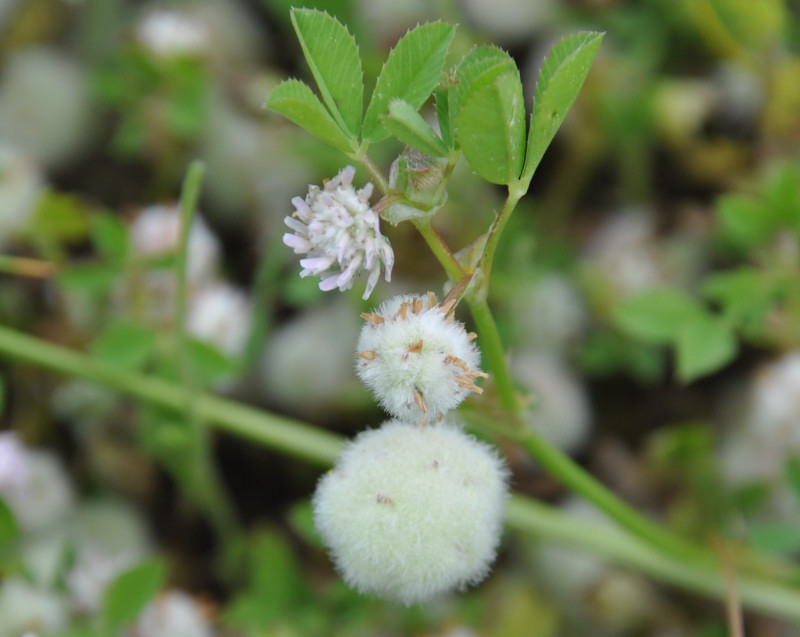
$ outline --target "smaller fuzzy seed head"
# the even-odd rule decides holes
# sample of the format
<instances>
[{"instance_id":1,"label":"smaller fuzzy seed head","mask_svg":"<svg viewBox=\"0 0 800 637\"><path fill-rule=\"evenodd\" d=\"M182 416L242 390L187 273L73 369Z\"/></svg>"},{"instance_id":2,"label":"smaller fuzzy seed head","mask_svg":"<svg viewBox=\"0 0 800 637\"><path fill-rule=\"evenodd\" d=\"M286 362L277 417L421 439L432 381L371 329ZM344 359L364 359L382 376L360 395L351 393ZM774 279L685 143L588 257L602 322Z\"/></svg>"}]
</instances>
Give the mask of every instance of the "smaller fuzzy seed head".
<instances>
[{"instance_id":1,"label":"smaller fuzzy seed head","mask_svg":"<svg viewBox=\"0 0 800 637\"><path fill-rule=\"evenodd\" d=\"M307 255L299 261L303 269L299 276L317 275L321 277L320 289L327 291L337 288L343 292L353 286L354 278L363 272L369 272L364 298L368 298L377 283L383 262L386 281L390 281L394 258L390 244L379 230L379 214L367 203L374 187L371 183L357 191L351 185L356 170L349 165L332 179L325 182L324 187L310 186L306 198L296 197L291 200L296 209L294 215L285 217L284 222L294 232L284 234L283 241L297 253Z\"/></svg>"},{"instance_id":2,"label":"smaller fuzzy seed head","mask_svg":"<svg viewBox=\"0 0 800 637\"><path fill-rule=\"evenodd\" d=\"M321 478L313 498L314 522L345 581L361 592L410 605L425 602L440 594L480 582L488 574L501 536L503 515L507 498L507 469L492 447L466 434L457 423L447 421L422 427L412 423L390 419L378 429L362 432L343 450L334 469Z\"/></svg>"},{"instance_id":3,"label":"smaller fuzzy seed head","mask_svg":"<svg viewBox=\"0 0 800 637\"><path fill-rule=\"evenodd\" d=\"M467 333L461 323L453 319L451 308L438 305L434 294L429 292L427 296L401 295L385 301L374 313L361 315L366 319L357 344L356 371L360 379L369 387L386 411L396 418L424 422L429 419L435 420L459 405L471 391L479 394L482 390L474 383L477 378L487 376L479 370L480 355L473 342L474 334Z\"/></svg>"}]
</instances>

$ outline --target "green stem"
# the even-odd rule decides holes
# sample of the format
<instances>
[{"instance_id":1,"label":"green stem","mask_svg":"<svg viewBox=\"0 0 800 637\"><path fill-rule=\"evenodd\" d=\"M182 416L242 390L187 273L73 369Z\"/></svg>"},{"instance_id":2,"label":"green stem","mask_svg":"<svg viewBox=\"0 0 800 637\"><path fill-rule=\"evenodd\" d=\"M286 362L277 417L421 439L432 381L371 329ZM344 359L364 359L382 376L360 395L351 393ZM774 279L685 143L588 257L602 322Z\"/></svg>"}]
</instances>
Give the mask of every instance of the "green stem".
<instances>
[{"instance_id":1,"label":"green stem","mask_svg":"<svg viewBox=\"0 0 800 637\"><path fill-rule=\"evenodd\" d=\"M429 218L413 219L415 226L433 253L444 269L450 279L455 283L461 280L467 273L459 262L446 243L438 233L432 226Z\"/></svg>"},{"instance_id":2,"label":"green stem","mask_svg":"<svg viewBox=\"0 0 800 637\"><path fill-rule=\"evenodd\" d=\"M505 352L497 326L487 301L482 297L477 299L467 296L467 300L480 337L481 350L502 405L511 418L515 420L519 410L519 406L510 372L506 361Z\"/></svg>"},{"instance_id":3,"label":"green stem","mask_svg":"<svg viewBox=\"0 0 800 637\"><path fill-rule=\"evenodd\" d=\"M353 151L348 157L360 163L367 171L371 179L381 193L385 195L389 193L390 190L388 182L380 170L366 152L366 146L362 145Z\"/></svg>"},{"instance_id":4,"label":"green stem","mask_svg":"<svg viewBox=\"0 0 800 637\"><path fill-rule=\"evenodd\" d=\"M218 429L323 466L331 465L340 450L341 440L338 436L309 426L294 420L267 413L230 401L202 393L193 396L184 389L168 381L123 371L95 360L90 357L4 327L0 325L0 354L35 364L63 374L96 382L142 401L171 410L183 412L188 399L194 400L194 408L208 422L216 425Z\"/></svg>"},{"instance_id":5,"label":"green stem","mask_svg":"<svg viewBox=\"0 0 800 637\"><path fill-rule=\"evenodd\" d=\"M238 534L238 524L214 462L211 436L203 419L197 410L194 398L199 393L200 387L190 359L190 337L186 330L186 320L188 301L188 276L189 240L205 173L205 163L195 160L189 166L182 188L180 202L180 239L176 263L177 290L176 309L173 327L173 342L176 349L180 378L187 395L184 412L193 432L193 445L187 450L191 460L189 476L181 474L186 490L209 516L221 537L231 540Z\"/></svg>"},{"instance_id":6,"label":"green stem","mask_svg":"<svg viewBox=\"0 0 800 637\"><path fill-rule=\"evenodd\" d=\"M709 554L657 524L630 506L583 469L565 454L546 441L539 433L528 427L507 434L521 446L548 471L560 480L572 491L579 494L637 537L665 553L696 565L709 563Z\"/></svg>"},{"instance_id":7,"label":"green stem","mask_svg":"<svg viewBox=\"0 0 800 637\"><path fill-rule=\"evenodd\" d=\"M513 496L508 506L506 522L509 527L582 549L618 565L634 569L667 583L725 600L727 587L724 572L708 560L703 564L689 564L676 560L633 537L617 527L588 522L584 519L569 515L528 498ZM736 579L742 604L749 609L800 623L800 590L741 574L737 574Z\"/></svg>"},{"instance_id":8,"label":"green stem","mask_svg":"<svg viewBox=\"0 0 800 637\"><path fill-rule=\"evenodd\" d=\"M489 231L487 240L480 266L484 280L488 283L491 279L491 273L497 248L501 234L508 222L512 213L520 199L525 195L527 188L522 188L521 184L513 184L509 186L509 193L500 211L494 221Z\"/></svg>"},{"instance_id":9,"label":"green stem","mask_svg":"<svg viewBox=\"0 0 800 637\"><path fill-rule=\"evenodd\" d=\"M507 512L507 524L511 528L581 547L615 563L643 572L665 582L722 599L726 596L723 573L713 563L689 564L638 540L619 528L600 526L565 514L523 496L512 496ZM324 467L331 466L340 451L343 442L340 436L302 423L257 410L231 401L201 393L194 396L196 410L206 421L227 432ZM135 398L170 410L183 411L188 395L184 389L170 382L118 370L82 354L0 326L0 354L46 368L55 372L100 383ZM737 575L741 598L745 607L779 617L800 622L800 592L775 582L745 575Z\"/></svg>"}]
</instances>

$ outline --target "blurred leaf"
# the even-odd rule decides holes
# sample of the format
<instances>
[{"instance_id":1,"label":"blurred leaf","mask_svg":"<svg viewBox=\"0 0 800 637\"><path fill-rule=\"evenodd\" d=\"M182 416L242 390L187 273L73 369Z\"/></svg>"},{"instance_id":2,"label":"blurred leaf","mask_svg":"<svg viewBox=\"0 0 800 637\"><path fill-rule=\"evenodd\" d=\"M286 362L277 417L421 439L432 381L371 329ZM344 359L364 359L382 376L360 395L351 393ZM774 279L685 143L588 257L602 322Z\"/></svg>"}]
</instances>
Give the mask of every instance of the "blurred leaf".
<instances>
[{"instance_id":1,"label":"blurred leaf","mask_svg":"<svg viewBox=\"0 0 800 637\"><path fill-rule=\"evenodd\" d=\"M313 510L310 500L301 500L294 505L290 510L288 520L292 530L310 545L319 548L323 547L321 540L315 529L313 518Z\"/></svg>"},{"instance_id":2,"label":"blurred leaf","mask_svg":"<svg viewBox=\"0 0 800 637\"><path fill-rule=\"evenodd\" d=\"M637 338L654 343L667 344L674 340L680 332L684 321L704 312L702 306L693 298L678 289L664 287L648 290L624 300L614 309L612 320L620 329Z\"/></svg>"},{"instance_id":3,"label":"blurred leaf","mask_svg":"<svg viewBox=\"0 0 800 637\"><path fill-rule=\"evenodd\" d=\"M39 197L32 221L27 226L27 231L30 239L45 256L52 260L59 258L68 244L75 243L85 240L89 234L89 216L86 204L76 196L47 190Z\"/></svg>"},{"instance_id":4,"label":"blurred leaf","mask_svg":"<svg viewBox=\"0 0 800 637\"><path fill-rule=\"evenodd\" d=\"M292 22L308 64L311 70L323 99L334 118L340 124L351 139L357 138L361 123L363 94L362 69L358 47L352 35L337 19L321 11L309 9L293 9L291 13Z\"/></svg>"},{"instance_id":5,"label":"blurred leaf","mask_svg":"<svg viewBox=\"0 0 800 637\"><path fill-rule=\"evenodd\" d=\"M112 261L122 261L128 253L128 228L124 221L117 215L109 212L92 215L90 230L94 246L101 255Z\"/></svg>"},{"instance_id":6,"label":"blurred leaf","mask_svg":"<svg viewBox=\"0 0 800 637\"><path fill-rule=\"evenodd\" d=\"M124 157L128 157L136 154L144 145L147 134L147 126L137 112L128 112L124 116L114 134L112 141L113 150Z\"/></svg>"},{"instance_id":7,"label":"blurred leaf","mask_svg":"<svg viewBox=\"0 0 800 637\"><path fill-rule=\"evenodd\" d=\"M304 576L297 563L291 545L275 530L264 530L252 539L248 563L250 570L248 587L229 603L224 614L224 621L233 626L251 630L265 630L274 622L292 614L292 610L308 599Z\"/></svg>"},{"instance_id":8,"label":"blurred leaf","mask_svg":"<svg viewBox=\"0 0 800 637\"><path fill-rule=\"evenodd\" d=\"M116 629L135 619L147 604L156 594L162 586L165 580L166 570L164 563L159 558L152 558L143 561L119 575L109 586L105 594L102 607L102 616L107 626Z\"/></svg>"},{"instance_id":9,"label":"blurred leaf","mask_svg":"<svg viewBox=\"0 0 800 637\"><path fill-rule=\"evenodd\" d=\"M308 86L299 80L292 79L283 82L271 91L266 102L267 107L281 114L302 128L344 152L350 152L350 145L347 138L325 108L322 103Z\"/></svg>"},{"instance_id":10,"label":"blurred leaf","mask_svg":"<svg viewBox=\"0 0 800 637\"><path fill-rule=\"evenodd\" d=\"M141 370L149 360L155 346L157 338L156 332L150 327L124 320L120 320L106 326L90 345L89 350L94 357L110 365L129 371Z\"/></svg>"},{"instance_id":11,"label":"blurred leaf","mask_svg":"<svg viewBox=\"0 0 800 637\"><path fill-rule=\"evenodd\" d=\"M755 3L745 0L692 0L698 24L704 34L721 53L731 55L737 52L738 47L760 52L782 40L786 19L783 0L765 0Z\"/></svg>"},{"instance_id":12,"label":"blurred leaf","mask_svg":"<svg viewBox=\"0 0 800 637\"><path fill-rule=\"evenodd\" d=\"M603 38L604 33L588 32L570 35L562 40L552 48L542 67L536 87L522 181L528 183L578 94L590 70Z\"/></svg>"},{"instance_id":13,"label":"blurred leaf","mask_svg":"<svg viewBox=\"0 0 800 637\"><path fill-rule=\"evenodd\" d=\"M8 547L14 543L19 538L19 529L13 513L10 508L2 497L0 497L0 554L4 554Z\"/></svg>"},{"instance_id":14,"label":"blurred leaf","mask_svg":"<svg viewBox=\"0 0 800 637\"><path fill-rule=\"evenodd\" d=\"M775 231L778 225L779 221L772 208L760 199L741 195L727 195L719 198L716 203L717 214L720 222L720 231L723 239L735 248L747 250L764 243Z\"/></svg>"},{"instance_id":15,"label":"blurred leaf","mask_svg":"<svg viewBox=\"0 0 800 637\"><path fill-rule=\"evenodd\" d=\"M734 323L751 329L760 325L765 315L777 300L775 287L765 273L753 267L744 266L714 274L706 278L702 285L702 293L709 299L718 303L724 316Z\"/></svg>"},{"instance_id":16,"label":"blurred leaf","mask_svg":"<svg viewBox=\"0 0 800 637\"><path fill-rule=\"evenodd\" d=\"M92 295L101 295L107 293L113 286L119 274L118 269L108 264L102 263L83 263L64 266L58 274L58 280L65 288L86 293Z\"/></svg>"},{"instance_id":17,"label":"blurred leaf","mask_svg":"<svg viewBox=\"0 0 800 637\"><path fill-rule=\"evenodd\" d=\"M448 155L448 149L442 140L438 137L433 129L414 107L403 100L397 99L390 102L388 116L383 119L383 125L389 132L406 145L421 151L433 157L442 157Z\"/></svg>"},{"instance_id":18,"label":"blurred leaf","mask_svg":"<svg viewBox=\"0 0 800 637\"><path fill-rule=\"evenodd\" d=\"M718 370L734 358L738 350L738 342L728 322L718 317L708 314L692 314L683 320L676 338L677 375L682 381L689 382L699 377Z\"/></svg>"},{"instance_id":19,"label":"blurred leaf","mask_svg":"<svg viewBox=\"0 0 800 637\"><path fill-rule=\"evenodd\" d=\"M469 164L480 176L492 183L509 185L518 179L522 170L525 151L525 106L522 86L518 71L515 67L503 72L489 82L476 81L466 94L459 111L457 119L458 141Z\"/></svg>"},{"instance_id":20,"label":"blurred leaf","mask_svg":"<svg viewBox=\"0 0 800 637\"><path fill-rule=\"evenodd\" d=\"M784 471L786 478L788 484L796 496L800 501L800 457L796 456L793 456L788 458L784 467Z\"/></svg>"},{"instance_id":21,"label":"blurred leaf","mask_svg":"<svg viewBox=\"0 0 800 637\"><path fill-rule=\"evenodd\" d=\"M765 180L763 191L767 203L775 212L775 217L794 231L800 239L800 162L788 162L775 166Z\"/></svg>"},{"instance_id":22,"label":"blurred leaf","mask_svg":"<svg viewBox=\"0 0 800 637\"><path fill-rule=\"evenodd\" d=\"M783 555L790 555L800 551L800 526L795 524L778 522L760 522L751 524L748 536L748 544L758 550Z\"/></svg>"},{"instance_id":23,"label":"blurred leaf","mask_svg":"<svg viewBox=\"0 0 800 637\"><path fill-rule=\"evenodd\" d=\"M608 331L592 333L582 341L578 354L578 361L582 369L592 376L604 377L617 373L628 374L643 383L653 383L664 377L666 365L666 357L660 349L632 342L621 335Z\"/></svg>"},{"instance_id":24,"label":"blurred leaf","mask_svg":"<svg viewBox=\"0 0 800 637\"><path fill-rule=\"evenodd\" d=\"M164 89L168 96L167 109L167 120L170 132L180 139L190 141L196 138L205 125L208 107L208 79L204 66L199 60L189 57L179 57L171 61L165 72L166 77L163 79Z\"/></svg>"},{"instance_id":25,"label":"blurred leaf","mask_svg":"<svg viewBox=\"0 0 800 637\"><path fill-rule=\"evenodd\" d=\"M237 364L217 348L203 341L191 338L188 343L188 351L193 379L201 386L207 386L219 380L236 372Z\"/></svg>"},{"instance_id":26,"label":"blurred leaf","mask_svg":"<svg viewBox=\"0 0 800 637\"><path fill-rule=\"evenodd\" d=\"M395 99L401 99L408 103L414 110L418 110L427 100L440 78L449 46L455 34L455 26L441 22L421 24L407 33L398 42L390 53L378 77L375 88L364 118L363 129L363 140L376 143L388 136L389 132L383 125L381 117L387 114L390 102Z\"/></svg>"}]
</instances>

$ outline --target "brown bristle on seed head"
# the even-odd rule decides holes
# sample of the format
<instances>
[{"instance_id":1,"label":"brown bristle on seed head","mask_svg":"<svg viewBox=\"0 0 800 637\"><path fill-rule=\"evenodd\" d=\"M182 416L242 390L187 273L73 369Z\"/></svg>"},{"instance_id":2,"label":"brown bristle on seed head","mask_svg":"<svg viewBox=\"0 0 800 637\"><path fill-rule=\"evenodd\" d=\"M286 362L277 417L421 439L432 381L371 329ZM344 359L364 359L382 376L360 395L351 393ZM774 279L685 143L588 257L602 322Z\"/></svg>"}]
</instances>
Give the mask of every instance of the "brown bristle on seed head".
<instances>
[{"instance_id":1,"label":"brown bristle on seed head","mask_svg":"<svg viewBox=\"0 0 800 637\"><path fill-rule=\"evenodd\" d=\"M473 332L469 332L467 336L469 341L474 341L477 337L478 336L477 333Z\"/></svg>"},{"instance_id":2,"label":"brown bristle on seed head","mask_svg":"<svg viewBox=\"0 0 800 637\"><path fill-rule=\"evenodd\" d=\"M428 291L427 295L428 301L428 305L429 309L434 307L437 303L436 295L431 291Z\"/></svg>"},{"instance_id":3,"label":"brown bristle on seed head","mask_svg":"<svg viewBox=\"0 0 800 637\"><path fill-rule=\"evenodd\" d=\"M368 360L374 360L378 354L374 351L370 350L365 350L367 351L360 352L356 352L356 356Z\"/></svg>"},{"instance_id":4,"label":"brown bristle on seed head","mask_svg":"<svg viewBox=\"0 0 800 637\"><path fill-rule=\"evenodd\" d=\"M384 324L385 320L382 316L372 313L361 313L361 317L365 320L376 325Z\"/></svg>"},{"instance_id":5,"label":"brown bristle on seed head","mask_svg":"<svg viewBox=\"0 0 800 637\"><path fill-rule=\"evenodd\" d=\"M407 320L407 316L408 308L409 307L408 302L403 301L401 304L397 314L399 316L404 320Z\"/></svg>"},{"instance_id":6,"label":"brown bristle on seed head","mask_svg":"<svg viewBox=\"0 0 800 637\"><path fill-rule=\"evenodd\" d=\"M422 351L423 345L423 341L421 338L420 340L412 344L408 347L408 351L411 352L415 353L419 353Z\"/></svg>"},{"instance_id":7,"label":"brown bristle on seed head","mask_svg":"<svg viewBox=\"0 0 800 637\"><path fill-rule=\"evenodd\" d=\"M422 299L418 298L414 298L412 302L412 312L415 314L419 314L423 307L423 303Z\"/></svg>"},{"instance_id":8,"label":"brown bristle on seed head","mask_svg":"<svg viewBox=\"0 0 800 637\"><path fill-rule=\"evenodd\" d=\"M452 299L443 304L439 309L439 311L444 314L448 313L452 310L455 305L456 301ZM447 319L450 320L452 319Z\"/></svg>"}]
</instances>

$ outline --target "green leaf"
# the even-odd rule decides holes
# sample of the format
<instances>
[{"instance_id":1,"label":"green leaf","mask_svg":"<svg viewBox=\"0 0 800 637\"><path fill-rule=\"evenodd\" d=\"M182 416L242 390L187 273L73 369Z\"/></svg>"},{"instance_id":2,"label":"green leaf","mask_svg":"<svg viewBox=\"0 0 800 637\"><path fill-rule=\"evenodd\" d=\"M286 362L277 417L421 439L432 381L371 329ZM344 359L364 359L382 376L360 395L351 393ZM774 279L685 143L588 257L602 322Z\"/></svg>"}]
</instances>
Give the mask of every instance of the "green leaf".
<instances>
[{"instance_id":1,"label":"green leaf","mask_svg":"<svg viewBox=\"0 0 800 637\"><path fill-rule=\"evenodd\" d=\"M156 343L156 334L152 328L124 320L109 324L92 342L89 349L94 357L104 362L124 370L132 371L142 369L148 361Z\"/></svg>"},{"instance_id":2,"label":"green leaf","mask_svg":"<svg viewBox=\"0 0 800 637\"><path fill-rule=\"evenodd\" d=\"M665 287L648 290L626 299L615 308L612 319L616 326L635 338L658 344L667 344L673 341L681 331L683 323L693 317L705 312L702 306L694 299L680 290Z\"/></svg>"},{"instance_id":3,"label":"green leaf","mask_svg":"<svg viewBox=\"0 0 800 637\"><path fill-rule=\"evenodd\" d=\"M235 362L212 345L196 339L190 339L187 348L193 376L195 381L203 387L234 373L237 369Z\"/></svg>"},{"instance_id":4,"label":"green leaf","mask_svg":"<svg viewBox=\"0 0 800 637\"><path fill-rule=\"evenodd\" d=\"M252 540L248 557L249 575L249 584L246 590L235 597L225 610L224 618L226 623L255 631L263 630L306 602L310 601L301 570L291 547L284 537L276 531L266 529Z\"/></svg>"},{"instance_id":5,"label":"green leaf","mask_svg":"<svg viewBox=\"0 0 800 637\"><path fill-rule=\"evenodd\" d=\"M574 34L565 38L553 47L544 63L540 73L536 88L522 181L528 183L580 90L588 74L603 38L603 33L588 32Z\"/></svg>"},{"instance_id":6,"label":"green leaf","mask_svg":"<svg viewBox=\"0 0 800 637\"><path fill-rule=\"evenodd\" d=\"M493 46L481 46L475 48L462 58L455 72L455 77L445 84L447 101L443 100L445 94L437 93L437 113L444 139L445 131L450 131L455 140L455 134L457 117L467 91L481 78L484 83L488 83L504 72L514 72L517 67L513 60L505 51Z\"/></svg>"},{"instance_id":7,"label":"green leaf","mask_svg":"<svg viewBox=\"0 0 800 637\"><path fill-rule=\"evenodd\" d=\"M730 326L724 319L708 314L694 314L683 321L677 335L676 346L677 375L683 382L688 382L719 369L734 358L738 349L737 340Z\"/></svg>"},{"instance_id":8,"label":"green leaf","mask_svg":"<svg viewBox=\"0 0 800 637\"><path fill-rule=\"evenodd\" d=\"M162 561L156 558L152 558L141 562L118 576L109 586L105 594L102 610L102 615L107 625L112 628L118 628L135 619L145 606L155 595L162 586L165 578L166 569Z\"/></svg>"},{"instance_id":9,"label":"green leaf","mask_svg":"<svg viewBox=\"0 0 800 637\"><path fill-rule=\"evenodd\" d=\"M779 300L775 283L765 272L749 266L744 266L710 275L703 283L702 290L705 297L718 303L724 316L730 321L746 330L758 330L771 307Z\"/></svg>"},{"instance_id":10,"label":"green leaf","mask_svg":"<svg viewBox=\"0 0 800 637\"><path fill-rule=\"evenodd\" d=\"M376 142L388 137L389 131L384 128L381 118L387 113L392 100L401 99L410 104L413 109L417 110L424 104L437 84L441 75L449 46L455 34L455 26L441 22L434 22L417 26L400 39L389 55L377 80L375 88L364 118L363 129L363 140L371 142Z\"/></svg>"},{"instance_id":11,"label":"green leaf","mask_svg":"<svg viewBox=\"0 0 800 637\"><path fill-rule=\"evenodd\" d=\"M18 525L10 508L2 497L0 497L0 555L7 549L7 547L15 542L19 536L19 530Z\"/></svg>"},{"instance_id":12,"label":"green leaf","mask_svg":"<svg viewBox=\"0 0 800 637\"><path fill-rule=\"evenodd\" d=\"M66 288L92 295L101 295L108 292L116 282L119 275L118 269L106 263L80 263L64 267L58 274L58 282Z\"/></svg>"},{"instance_id":13,"label":"green leaf","mask_svg":"<svg viewBox=\"0 0 800 637\"><path fill-rule=\"evenodd\" d=\"M800 501L800 457L792 456L786 462L784 466L784 471L786 479L796 498Z\"/></svg>"},{"instance_id":14,"label":"green leaf","mask_svg":"<svg viewBox=\"0 0 800 637\"><path fill-rule=\"evenodd\" d=\"M351 148L347 136L336 123L319 99L305 83L295 79L291 79L281 83L271 91L266 101L265 106L281 114L299 126L342 151L349 152Z\"/></svg>"},{"instance_id":15,"label":"green leaf","mask_svg":"<svg viewBox=\"0 0 800 637\"><path fill-rule=\"evenodd\" d=\"M729 195L718 198L716 203L717 213L720 224L720 231L724 240L737 249L748 250L764 243L775 231L779 222L772 208L761 199L742 195Z\"/></svg>"},{"instance_id":16,"label":"green leaf","mask_svg":"<svg viewBox=\"0 0 800 637\"><path fill-rule=\"evenodd\" d=\"M751 547L761 551L782 555L794 554L800 551L800 528L795 524L780 522L760 522L751 526L749 534L748 543Z\"/></svg>"},{"instance_id":17,"label":"green leaf","mask_svg":"<svg viewBox=\"0 0 800 637\"><path fill-rule=\"evenodd\" d=\"M98 252L109 260L122 261L128 252L128 229L125 223L119 216L112 213L107 212L92 216L90 230L93 242Z\"/></svg>"},{"instance_id":18,"label":"green leaf","mask_svg":"<svg viewBox=\"0 0 800 637\"><path fill-rule=\"evenodd\" d=\"M448 149L442 140L438 137L433 129L412 105L401 99L396 99L390 103L388 116L383 119L383 125L389 132L406 145L421 151L433 157L440 157L448 155Z\"/></svg>"},{"instance_id":19,"label":"green leaf","mask_svg":"<svg viewBox=\"0 0 800 637\"><path fill-rule=\"evenodd\" d=\"M433 93L435 104L436 114L440 132L441 138L448 150L453 149L455 145L455 133L454 128L455 124L450 115L451 104L450 103L450 94L452 87L448 82L446 84L435 89Z\"/></svg>"},{"instance_id":20,"label":"green leaf","mask_svg":"<svg viewBox=\"0 0 800 637\"><path fill-rule=\"evenodd\" d=\"M292 23L301 45L304 54L322 96L324 102L339 125L349 138L356 138L361 126L363 95L363 72L358 47L351 33L337 19L322 11L311 9L293 9L291 13Z\"/></svg>"},{"instance_id":21,"label":"green leaf","mask_svg":"<svg viewBox=\"0 0 800 637\"><path fill-rule=\"evenodd\" d=\"M468 163L481 177L495 184L511 184L518 179L522 170L525 150L525 121L526 117L523 90L516 66L513 70L504 71L487 84L480 81L475 82L465 96L457 117L457 133L460 146Z\"/></svg>"}]
</instances>

